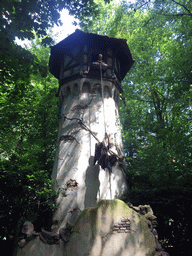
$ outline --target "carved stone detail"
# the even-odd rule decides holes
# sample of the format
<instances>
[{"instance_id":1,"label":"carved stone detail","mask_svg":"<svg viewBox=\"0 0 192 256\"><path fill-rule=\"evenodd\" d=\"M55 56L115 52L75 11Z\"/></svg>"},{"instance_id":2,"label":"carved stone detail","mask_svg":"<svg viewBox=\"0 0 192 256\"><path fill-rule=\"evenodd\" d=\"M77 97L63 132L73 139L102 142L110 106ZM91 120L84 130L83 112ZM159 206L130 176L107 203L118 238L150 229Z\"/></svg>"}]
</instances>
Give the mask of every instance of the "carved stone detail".
<instances>
[{"instance_id":1,"label":"carved stone detail","mask_svg":"<svg viewBox=\"0 0 192 256\"><path fill-rule=\"evenodd\" d=\"M79 84L75 79L75 81L71 86L71 82L68 82L64 84L60 87L60 90L59 95L60 101L64 99L62 98L66 98L71 95L79 95L79 96L83 93L88 93L93 96L96 94L101 94L102 90L101 85L102 84L97 82L99 81L95 79L87 79L85 80L87 81L82 83L81 81L84 81L85 79L77 79L79 80ZM106 98L113 98L113 99L118 105L119 99L119 92L114 83L113 82L103 81L104 94L103 97Z\"/></svg>"}]
</instances>

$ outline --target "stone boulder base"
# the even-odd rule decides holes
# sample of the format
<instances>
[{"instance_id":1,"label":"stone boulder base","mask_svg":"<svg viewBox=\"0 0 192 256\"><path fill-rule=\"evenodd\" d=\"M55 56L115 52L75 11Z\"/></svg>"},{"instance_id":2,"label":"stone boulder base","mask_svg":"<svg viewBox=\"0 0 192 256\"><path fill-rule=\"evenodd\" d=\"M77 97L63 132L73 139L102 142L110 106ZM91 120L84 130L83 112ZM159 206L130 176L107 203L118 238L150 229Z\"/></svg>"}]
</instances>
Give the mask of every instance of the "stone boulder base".
<instances>
[{"instance_id":1,"label":"stone boulder base","mask_svg":"<svg viewBox=\"0 0 192 256\"><path fill-rule=\"evenodd\" d=\"M73 232L72 234L64 255L67 256L108 256L150 256L154 254L156 245L154 236L151 232L148 226L148 223L145 217L140 215L130 208L121 200L116 199L114 200L103 200L95 207L85 209L78 218L74 224Z\"/></svg>"},{"instance_id":2,"label":"stone boulder base","mask_svg":"<svg viewBox=\"0 0 192 256\"><path fill-rule=\"evenodd\" d=\"M63 256L64 254L64 243L61 239L59 242L59 244L49 245L42 242L38 236L35 240L31 240L25 247L17 249L17 256Z\"/></svg>"},{"instance_id":3,"label":"stone boulder base","mask_svg":"<svg viewBox=\"0 0 192 256\"><path fill-rule=\"evenodd\" d=\"M88 208L82 212L73 224L72 234L70 238L69 243L65 244L62 239L59 240L59 244L52 245L44 244L39 238L39 237L34 240L29 242L24 248L18 250L17 256L89 256L153 256L156 250L156 245L154 236L149 228L147 219L130 208L121 200L116 199L114 200L101 200L96 207Z\"/></svg>"}]
</instances>

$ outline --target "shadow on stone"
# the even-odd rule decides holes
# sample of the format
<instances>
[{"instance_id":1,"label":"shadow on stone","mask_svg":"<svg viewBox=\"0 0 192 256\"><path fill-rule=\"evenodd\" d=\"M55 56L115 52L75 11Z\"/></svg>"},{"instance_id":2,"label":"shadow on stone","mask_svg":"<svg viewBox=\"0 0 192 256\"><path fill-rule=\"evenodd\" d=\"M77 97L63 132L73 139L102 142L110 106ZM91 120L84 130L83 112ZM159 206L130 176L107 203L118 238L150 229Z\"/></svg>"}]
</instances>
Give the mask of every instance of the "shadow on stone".
<instances>
[{"instance_id":1,"label":"shadow on stone","mask_svg":"<svg viewBox=\"0 0 192 256\"><path fill-rule=\"evenodd\" d=\"M97 202L97 196L99 189L100 185L99 176L99 172L100 170L99 165L93 165L94 158L92 155L89 160L89 165L86 171L85 185L86 189L85 198L85 208L89 207L96 206Z\"/></svg>"}]
</instances>

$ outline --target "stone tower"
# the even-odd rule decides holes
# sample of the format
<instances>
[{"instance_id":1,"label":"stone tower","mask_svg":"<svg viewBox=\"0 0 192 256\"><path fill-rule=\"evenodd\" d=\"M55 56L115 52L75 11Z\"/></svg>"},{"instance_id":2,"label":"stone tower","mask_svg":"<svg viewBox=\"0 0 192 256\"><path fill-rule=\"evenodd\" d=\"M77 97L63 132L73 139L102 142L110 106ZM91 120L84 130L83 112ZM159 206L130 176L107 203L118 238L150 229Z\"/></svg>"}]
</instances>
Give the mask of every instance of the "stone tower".
<instances>
[{"instance_id":1,"label":"stone tower","mask_svg":"<svg viewBox=\"0 0 192 256\"><path fill-rule=\"evenodd\" d=\"M127 183L124 164L120 123L118 113L118 107L119 95L122 91L121 82L132 65L133 60L125 40L101 36L76 30L77 31L56 45L51 49L50 64L50 71L59 81L59 88L58 95L60 104L59 117L60 121L53 175L55 183L55 188L60 193L57 201L58 207L54 214L52 232L43 230L39 233L33 232L33 224L28 221L23 224L22 234L16 254L18 256L32 256L36 255L43 256L83 256L87 255L94 256L139 256L168 255L163 250L157 240L156 219L150 206L130 207L122 201L118 199L127 188ZM71 225L66 222L71 222Z\"/></svg>"},{"instance_id":2,"label":"stone tower","mask_svg":"<svg viewBox=\"0 0 192 256\"><path fill-rule=\"evenodd\" d=\"M121 131L118 109L119 94L123 92L121 82L133 64L133 60L127 44L125 40L107 37L75 30L75 32L59 43L51 48L50 64L50 71L59 81L59 88L58 92L59 102L59 117L60 121L53 175L53 179L55 183L55 189L59 191L59 196L57 202L58 207L54 215L54 219L53 231L57 232L68 221L72 222L85 208L94 206L102 199L112 199L119 198L127 188L127 184L123 162L123 153Z\"/></svg>"}]
</instances>

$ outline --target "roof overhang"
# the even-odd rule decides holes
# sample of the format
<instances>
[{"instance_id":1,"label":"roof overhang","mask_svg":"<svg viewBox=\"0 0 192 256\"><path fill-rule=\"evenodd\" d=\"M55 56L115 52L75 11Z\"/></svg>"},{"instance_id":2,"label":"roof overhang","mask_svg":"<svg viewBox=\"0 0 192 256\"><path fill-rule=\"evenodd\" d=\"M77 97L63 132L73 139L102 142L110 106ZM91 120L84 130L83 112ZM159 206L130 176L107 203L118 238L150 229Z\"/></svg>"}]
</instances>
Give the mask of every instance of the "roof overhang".
<instances>
[{"instance_id":1,"label":"roof overhang","mask_svg":"<svg viewBox=\"0 0 192 256\"><path fill-rule=\"evenodd\" d=\"M78 29L73 33L66 38L51 48L51 54L49 62L50 73L51 72L58 80L60 76L60 71L61 63L63 59L63 56L69 54L75 48L79 47L79 48L83 45L87 44L88 45L90 49L94 49L96 47L104 50L108 47L112 48L115 53L116 57L120 60L121 66L121 81L123 80L126 74L127 74L134 62L126 40L125 39L111 38L113 37L103 36L91 33L86 33Z\"/></svg>"}]
</instances>

